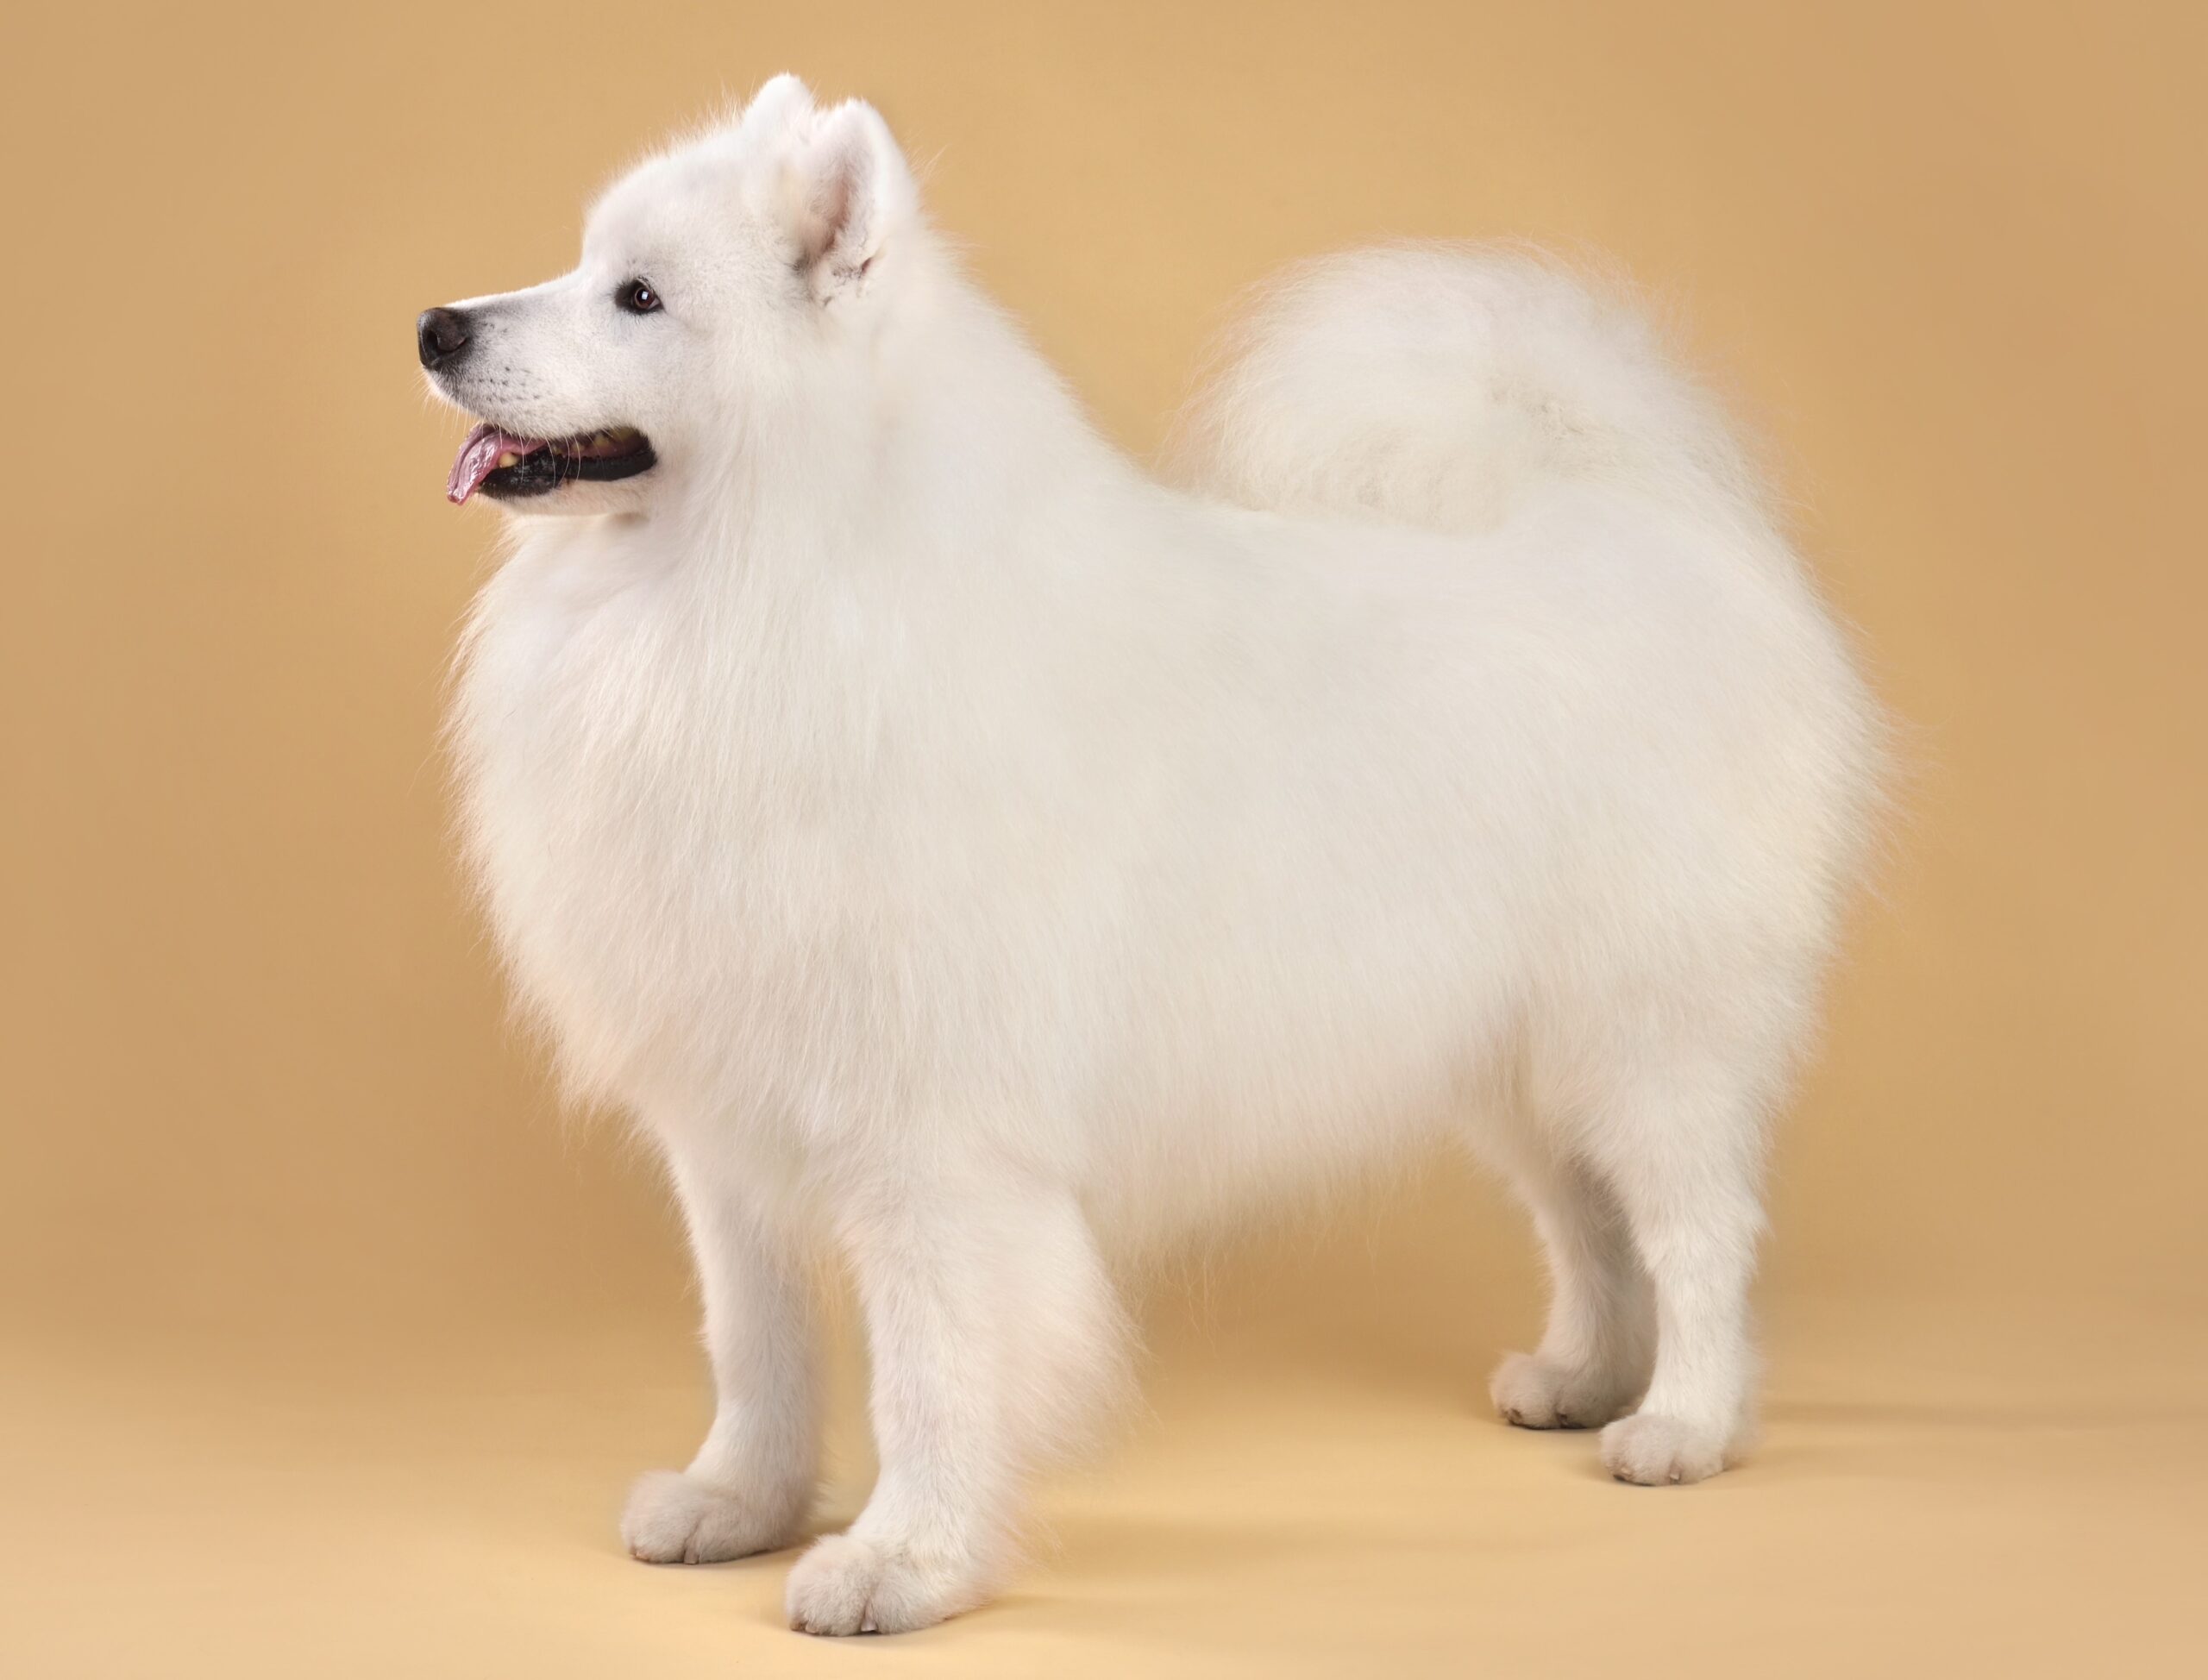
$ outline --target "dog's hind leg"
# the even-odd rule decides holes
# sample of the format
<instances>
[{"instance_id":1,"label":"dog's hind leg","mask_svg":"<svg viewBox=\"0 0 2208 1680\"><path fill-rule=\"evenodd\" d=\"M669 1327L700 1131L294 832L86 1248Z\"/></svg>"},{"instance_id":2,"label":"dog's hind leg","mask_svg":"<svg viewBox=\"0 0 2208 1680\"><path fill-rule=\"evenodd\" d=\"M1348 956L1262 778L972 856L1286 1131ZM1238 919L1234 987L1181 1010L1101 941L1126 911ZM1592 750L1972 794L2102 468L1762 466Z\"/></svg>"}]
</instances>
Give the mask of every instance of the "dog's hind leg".
<instances>
[{"instance_id":1,"label":"dog's hind leg","mask_svg":"<svg viewBox=\"0 0 2208 1680\"><path fill-rule=\"evenodd\" d=\"M1482 1138L1480 1151L1502 1170L1529 1211L1542 1245L1551 1287L1546 1328L1534 1352L1507 1354L1493 1373L1489 1390L1498 1414L1514 1426L1534 1429L1596 1428L1628 1412L1647 1386L1655 1338L1650 1290L1622 1213L1606 1186L1584 1163L1564 1154L1522 1122Z\"/></svg>"},{"instance_id":2,"label":"dog's hind leg","mask_svg":"<svg viewBox=\"0 0 2208 1680\"><path fill-rule=\"evenodd\" d=\"M1635 1414L1610 1424L1602 1437L1602 1462L1621 1481L1647 1484L1697 1482L1724 1468L1749 1433L1756 1366L1747 1295L1763 1219L1758 1191L1763 1106L1751 1078L1705 1057L1620 1088L1620 1107L1589 1133L1654 1290L1658 1340L1652 1379Z\"/></svg>"}]
</instances>

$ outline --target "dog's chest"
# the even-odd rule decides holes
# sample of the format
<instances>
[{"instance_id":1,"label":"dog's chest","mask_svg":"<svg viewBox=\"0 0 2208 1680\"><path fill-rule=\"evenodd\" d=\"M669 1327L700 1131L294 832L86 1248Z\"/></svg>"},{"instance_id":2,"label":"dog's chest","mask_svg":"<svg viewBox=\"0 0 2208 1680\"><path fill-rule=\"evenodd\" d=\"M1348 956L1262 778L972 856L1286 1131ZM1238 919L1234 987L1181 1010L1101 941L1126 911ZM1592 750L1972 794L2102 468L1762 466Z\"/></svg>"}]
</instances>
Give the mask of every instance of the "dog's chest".
<instances>
[{"instance_id":1,"label":"dog's chest","mask_svg":"<svg viewBox=\"0 0 2208 1680\"><path fill-rule=\"evenodd\" d=\"M482 603L457 698L455 737L463 777L467 847L516 982L556 1034L570 1071L589 1084L634 1099L647 1087L753 1082L776 1066L803 1080L825 1075L790 1066L795 1058L837 1054L829 1024L864 1000L884 918L873 903L864 839L870 724L850 694L818 677L828 666L813 624L788 618L743 624L649 581L594 598L527 573L498 580ZM877 937L870 944L849 931L862 921Z\"/></svg>"}]
</instances>

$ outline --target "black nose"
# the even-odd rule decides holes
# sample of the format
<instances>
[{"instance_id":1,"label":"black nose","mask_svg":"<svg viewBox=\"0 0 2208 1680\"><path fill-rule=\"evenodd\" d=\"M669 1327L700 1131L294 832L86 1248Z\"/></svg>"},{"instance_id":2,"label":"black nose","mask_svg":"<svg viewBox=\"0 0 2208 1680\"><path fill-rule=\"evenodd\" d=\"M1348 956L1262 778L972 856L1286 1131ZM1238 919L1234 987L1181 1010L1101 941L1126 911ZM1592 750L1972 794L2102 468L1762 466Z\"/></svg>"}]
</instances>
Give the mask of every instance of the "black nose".
<instances>
[{"instance_id":1,"label":"black nose","mask_svg":"<svg viewBox=\"0 0 2208 1680\"><path fill-rule=\"evenodd\" d=\"M470 323L467 316L452 309L439 307L424 310L417 319L418 349L421 364L426 368L435 370L458 360L470 342Z\"/></svg>"}]
</instances>

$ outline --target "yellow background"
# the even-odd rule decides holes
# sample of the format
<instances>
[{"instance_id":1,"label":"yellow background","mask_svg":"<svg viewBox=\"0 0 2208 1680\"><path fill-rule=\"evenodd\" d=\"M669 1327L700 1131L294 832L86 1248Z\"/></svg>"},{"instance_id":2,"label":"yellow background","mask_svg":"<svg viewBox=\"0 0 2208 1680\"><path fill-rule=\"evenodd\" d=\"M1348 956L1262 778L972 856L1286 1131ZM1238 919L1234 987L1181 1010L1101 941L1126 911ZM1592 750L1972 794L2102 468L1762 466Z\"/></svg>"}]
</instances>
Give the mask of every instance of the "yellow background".
<instances>
[{"instance_id":1,"label":"yellow background","mask_svg":"<svg viewBox=\"0 0 2208 1680\"><path fill-rule=\"evenodd\" d=\"M0 1164L0 1667L22 1675L955 1673L1496 1673L2116 1672L2198 1657L2208 1428L2208 1101L2201 460L2208 438L2202 13L2186 6L663 4L25 9L6 48L4 824ZM893 1646L820 1647L780 1630L781 1558L682 1573L624 1559L612 1520L630 1473L687 1457L705 1413L682 1254L649 1163L612 1127L560 1117L528 1046L514 1040L449 851L435 729L455 623L487 563L494 521L439 493L460 423L420 396L411 323L423 305L534 281L568 266L587 196L642 147L783 68L879 103L920 163L934 213L1128 447L1151 448L1235 291L1289 257L1378 235L1515 235L1615 255L1662 301L1773 452L1808 546L1908 729L1907 812L1778 1159L1763 1306L1772 1350L1766 1445L1747 1469L1697 1489L1645 1493L1602 1481L1590 1440L1507 1432L1481 1400L1494 1352L1536 1333L1540 1285L1520 1219L1451 1169L1189 1267L1150 1306L1154 1405L1110 1463L1048 1492L1046 1557L1002 1605ZM846 1376L827 1519L849 1515L866 1482Z\"/></svg>"}]
</instances>

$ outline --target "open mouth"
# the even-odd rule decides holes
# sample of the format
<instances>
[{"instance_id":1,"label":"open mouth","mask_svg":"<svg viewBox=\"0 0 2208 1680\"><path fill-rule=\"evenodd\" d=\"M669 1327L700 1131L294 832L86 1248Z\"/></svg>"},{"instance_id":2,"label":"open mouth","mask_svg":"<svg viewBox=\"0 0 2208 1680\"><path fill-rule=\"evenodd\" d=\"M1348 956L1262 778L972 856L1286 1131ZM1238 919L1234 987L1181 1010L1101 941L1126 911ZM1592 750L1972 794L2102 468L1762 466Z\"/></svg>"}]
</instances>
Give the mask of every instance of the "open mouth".
<instances>
[{"instance_id":1,"label":"open mouth","mask_svg":"<svg viewBox=\"0 0 2208 1680\"><path fill-rule=\"evenodd\" d=\"M634 428L619 427L558 439L521 438L484 423L472 429L455 458L448 483L448 501L463 504L479 490L497 499L519 498L549 493L573 481L612 482L646 472L657 463L649 440Z\"/></svg>"}]
</instances>

